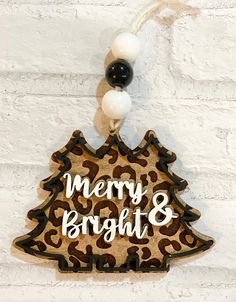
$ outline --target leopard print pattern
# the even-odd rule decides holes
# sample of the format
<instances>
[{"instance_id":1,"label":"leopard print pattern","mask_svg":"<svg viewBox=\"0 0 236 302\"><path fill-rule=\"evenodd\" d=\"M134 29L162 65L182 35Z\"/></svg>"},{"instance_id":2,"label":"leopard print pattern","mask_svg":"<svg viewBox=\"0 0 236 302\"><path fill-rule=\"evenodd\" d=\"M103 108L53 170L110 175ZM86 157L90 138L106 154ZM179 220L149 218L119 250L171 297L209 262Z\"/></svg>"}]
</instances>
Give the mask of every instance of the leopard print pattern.
<instances>
[{"instance_id":1,"label":"leopard print pattern","mask_svg":"<svg viewBox=\"0 0 236 302\"><path fill-rule=\"evenodd\" d=\"M52 155L53 162L57 164L58 168L52 176L42 181L41 185L43 189L49 192L49 196L42 205L32 210L28 214L29 218L38 222L37 227L27 235L17 238L14 243L16 247L30 254L57 260L60 271L70 271L75 272L96 270L113 272L114 271L124 272L130 270L146 272L168 270L169 266L169 259L192 254L208 249L213 243L212 239L197 232L190 226L190 222L200 218L200 213L186 204L180 197L178 192L186 187L187 182L177 176L169 169L168 164L176 159L175 154L165 149L160 143L152 131L147 132L141 144L133 151L128 148L117 133L109 136L104 145L97 150L93 149L86 141L80 131L75 131L72 137L66 146ZM103 234L96 235L90 227L88 235L81 235L75 239L70 239L61 235L62 218L64 211L76 210L82 215L91 216L98 215L102 220L108 218L118 218L121 211L124 207L129 208L131 213L138 207L143 211L148 213L153 207L151 200L156 191L166 192L169 197L169 204L180 217L172 219L168 225L159 227L151 225L146 216L142 218L142 224L148 224L147 234L142 238L122 236L117 233L115 239L111 242L104 241ZM99 180L118 179L140 181L144 187L148 187L148 192L142 199L139 205L134 205L127 193L122 201L118 199L114 190L112 200L92 196L88 199L84 198L81 192L75 192L70 199L65 197L65 180L63 176L66 171L73 175L79 174L90 179L91 183L95 183ZM133 215L128 218L133 221Z\"/></svg>"}]
</instances>

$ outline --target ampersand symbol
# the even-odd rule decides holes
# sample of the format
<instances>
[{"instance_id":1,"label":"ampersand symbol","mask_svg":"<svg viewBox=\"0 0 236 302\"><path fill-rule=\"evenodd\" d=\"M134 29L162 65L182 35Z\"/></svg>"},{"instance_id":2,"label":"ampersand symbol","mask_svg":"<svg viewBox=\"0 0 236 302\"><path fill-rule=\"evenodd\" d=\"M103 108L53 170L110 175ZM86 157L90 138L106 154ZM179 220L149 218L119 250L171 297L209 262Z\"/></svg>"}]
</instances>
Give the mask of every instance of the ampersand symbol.
<instances>
[{"instance_id":1,"label":"ampersand symbol","mask_svg":"<svg viewBox=\"0 0 236 302\"><path fill-rule=\"evenodd\" d=\"M148 219L152 225L153 224L155 226L161 226L165 225L170 222L171 219L173 218L177 218L178 216L178 214L174 213L172 209L168 207L166 207L168 203L169 199L166 193L158 193L154 195L153 198L152 203L153 201L154 208L149 212ZM165 218L161 220L156 218L158 212L163 213L161 214L165 215ZM160 197L164 198L163 199L161 202L157 200Z\"/></svg>"}]
</instances>

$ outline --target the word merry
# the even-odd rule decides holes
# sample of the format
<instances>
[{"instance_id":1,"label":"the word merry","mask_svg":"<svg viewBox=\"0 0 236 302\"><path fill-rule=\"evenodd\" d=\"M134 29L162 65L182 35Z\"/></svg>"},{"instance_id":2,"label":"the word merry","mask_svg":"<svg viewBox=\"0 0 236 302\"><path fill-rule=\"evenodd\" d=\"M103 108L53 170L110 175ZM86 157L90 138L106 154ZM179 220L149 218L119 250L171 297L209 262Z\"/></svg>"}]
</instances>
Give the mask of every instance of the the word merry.
<instances>
[{"instance_id":1,"label":"the word merry","mask_svg":"<svg viewBox=\"0 0 236 302\"><path fill-rule=\"evenodd\" d=\"M82 178L78 173L72 180L72 176L68 173L64 173L64 178L66 178L66 197L69 198L73 195L75 191L82 191L84 198L88 198L94 195L98 197L105 197L112 200L113 194L113 188L117 189L117 198L121 200L124 198L124 190L127 189L128 193L131 198L132 203L136 205L139 204L143 197L147 192L147 190L143 190L141 183L136 183L133 181L110 180L106 181L101 180L92 185L90 183L89 178Z\"/></svg>"}]
</instances>

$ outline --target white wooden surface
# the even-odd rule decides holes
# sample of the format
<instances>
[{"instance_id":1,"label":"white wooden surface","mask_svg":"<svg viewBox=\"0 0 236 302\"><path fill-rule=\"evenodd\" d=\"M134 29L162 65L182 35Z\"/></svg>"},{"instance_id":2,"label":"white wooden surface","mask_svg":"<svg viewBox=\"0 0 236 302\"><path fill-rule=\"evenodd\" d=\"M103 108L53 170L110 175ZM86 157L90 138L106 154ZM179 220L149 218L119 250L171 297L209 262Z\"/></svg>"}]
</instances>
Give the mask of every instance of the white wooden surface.
<instances>
[{"instance_id":1,"label":"white wooden surface","mask_svg":"<svg viewBox=\"0 0 236 302\"><path fill-rule=\"evenodd\" d=\"M121 132L126 142L133 147L138 144L147 129L154 129L165 146L176 152L178 159L173 168L176 173L189 181L189 190L183 194L184 199L202 212L202 218L194 225L197 229L214 237L217 243L211 251L200 256L173 264L169 274L127 275L60 275L54 268L53 264L17 253L11 246L11 240L27 231L26 212L41 203L36 192L39 181L50 174L48 167L50 154L65 144L75 129L81 129L91 144L97 147L103 142L107 126L107 122L99 108L100 98L108 88L102 81L104 70L104 61L113 38L118 32L129 27L139 12L151 2L147 0L0 0L0 195L0 301L6 302L95 301L103 302L176 301L197 301L236 302L236 228L236 86L236 0L208 0L172 1L168 8L163 0L163 6L154 19L147 22L138 34L143 44L143 52L135 67L135 79L129 90L134 102L133 110L127 119Z\"/></svg>"}]
</instances>

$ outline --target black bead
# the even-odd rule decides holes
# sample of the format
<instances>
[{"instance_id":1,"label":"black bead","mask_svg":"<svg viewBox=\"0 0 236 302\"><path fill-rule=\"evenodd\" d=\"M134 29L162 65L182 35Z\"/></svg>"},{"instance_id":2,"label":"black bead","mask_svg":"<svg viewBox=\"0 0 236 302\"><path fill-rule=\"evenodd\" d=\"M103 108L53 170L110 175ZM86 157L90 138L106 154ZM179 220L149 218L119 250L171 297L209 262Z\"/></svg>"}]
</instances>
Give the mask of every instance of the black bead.
<instances>
[{"instance_id":1,"label":"black bead","mask_svg":"<svg viewBox=\"0 0 236 302\"><path fill-rule=\"evenodd\" d=\"M120 59L114 61L109 64L106 70L106 79L110 86L115 87L125 88L126 87L132 82L133 76L133 71L132 67L127 61Z\"/></svg>"}]
</instances>

